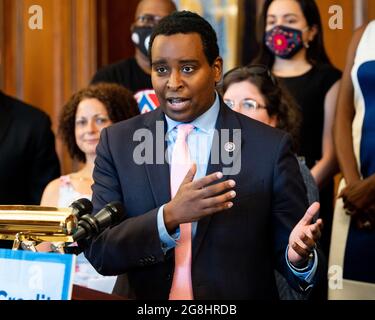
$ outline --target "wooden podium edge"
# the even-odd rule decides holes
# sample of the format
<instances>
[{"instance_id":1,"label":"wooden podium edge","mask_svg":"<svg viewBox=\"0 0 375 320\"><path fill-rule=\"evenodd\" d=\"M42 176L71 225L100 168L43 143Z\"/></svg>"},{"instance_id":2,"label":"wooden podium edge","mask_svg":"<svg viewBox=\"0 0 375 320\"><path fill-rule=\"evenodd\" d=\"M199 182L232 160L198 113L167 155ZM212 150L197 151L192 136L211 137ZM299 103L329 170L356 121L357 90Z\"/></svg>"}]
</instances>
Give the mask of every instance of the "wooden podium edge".
<instances>
[{"instance_id":1,"label":"wooden podium edge","mask_svg":"<svg viewBox=\"0 0 375 320\"><path fill-rule=\"evenodd\" d=\"M74 284L73 286L72 295L72 299L70 300L130 300L126 298L125 297L114 294L110 294L89 288Z\"/></svg>"}]
</instances>

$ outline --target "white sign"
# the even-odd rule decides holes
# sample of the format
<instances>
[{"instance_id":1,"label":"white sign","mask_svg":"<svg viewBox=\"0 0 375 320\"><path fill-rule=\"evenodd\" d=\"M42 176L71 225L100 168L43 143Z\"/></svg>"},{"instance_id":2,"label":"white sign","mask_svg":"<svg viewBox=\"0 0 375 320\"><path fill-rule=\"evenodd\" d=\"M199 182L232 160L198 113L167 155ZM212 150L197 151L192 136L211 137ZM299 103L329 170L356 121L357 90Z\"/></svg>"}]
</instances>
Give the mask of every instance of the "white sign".
<instances>
[{"instance_id":1,"label":"white sign","mask_svg":"<svg viewBox=\"0 0 375 320\"><path fill-rule=\"evenodd\" d=\"M43 253L27 251L0 249L0 300L70 300L72 291L72 285L76 256L68 254L48 253Z\"/></svg>"}]
</instances>

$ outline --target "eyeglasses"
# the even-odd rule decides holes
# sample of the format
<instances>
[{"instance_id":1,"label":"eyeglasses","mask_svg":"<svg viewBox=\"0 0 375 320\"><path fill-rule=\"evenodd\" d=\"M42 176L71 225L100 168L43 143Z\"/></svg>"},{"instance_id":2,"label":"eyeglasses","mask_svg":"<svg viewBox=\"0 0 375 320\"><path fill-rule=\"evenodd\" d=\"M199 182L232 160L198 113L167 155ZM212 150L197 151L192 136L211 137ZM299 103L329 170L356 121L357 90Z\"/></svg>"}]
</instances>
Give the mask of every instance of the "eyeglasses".
<instances>
[{"instance_id":1,"label":"eyeglasses","mask_svg":"<svg viewBox=\"0 0 375 320\"><path fill-rule=\"evenodd\" d=\"M252 76L257 76L262 77L271 81L274 86L278 86L276 80L267 66L262 64L251 64L249 65L235 68L227 72L224 76L224 89L227 84L227 88L225 90L233 83L242 81L247 79ZM256 100L250 99L243 99L239 104L240 107L249 110L257 111L255 110L259 109L268 109L267 106L260 105ZM224 101L232 110L235 106L234 100L224 99ZM226 84L226 80L230 82Z\"/></svg>"},{"instance_id":2,"label":"eyeglasses","mask_svg":"<svg viewBox=\"0 0 375 320\"><path fill-rule=\"evenodd\" d=\"M136 22L142 25L143 26L153 26L157 25L162 18L161 16L158 16L150 14L144 14L146 15L141 15L136 18Z\"/></svg>"},{"instance_id":3,"label":"eyeglasses","mask_svg":"<svg viewBox=\"0 0 375 320\"><path fill-rule=\"evenodd\" d=\"M266 65L260 64L250 64L245 67L249 72L255 75L264 76L268 77L272 82L275 86L276 85L276 81L270 70Z\"/></svg>"},{"instance_id":4,"label":"eyeglasses","mask_svg":"<svg viewBox=\"0 0 375 320\"><path fill-rule=\"evenodd\" d=\"M241 108L242 108L255 111L258 109L267 109L267 107L259 104L256 100L250 99L242 99L239 104ZM235 107L235 102L232 100L228 99L224 99L224 103L229 107L232 109Z\"/></svg>"}]
</instances>

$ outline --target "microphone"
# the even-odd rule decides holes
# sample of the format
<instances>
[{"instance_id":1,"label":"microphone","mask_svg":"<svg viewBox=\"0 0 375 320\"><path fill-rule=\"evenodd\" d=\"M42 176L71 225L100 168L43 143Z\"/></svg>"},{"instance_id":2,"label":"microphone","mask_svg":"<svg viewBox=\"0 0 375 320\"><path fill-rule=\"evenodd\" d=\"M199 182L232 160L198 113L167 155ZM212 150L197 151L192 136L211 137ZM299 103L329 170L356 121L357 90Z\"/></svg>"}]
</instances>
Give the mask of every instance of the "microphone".
<instances>
[{"instance_id":1,"label":"microphone","mask_svg":"<svg viewBox=\"0 0 375 320\"><path fill-rule=\"evenodd\" d=\"M78 227L76 232L72 236L74 241L78 241L84 239L88 239L95 235L99 234L106 228L114 224L120 220L123 215L124 211L123 205L119 202L115 201L108 204L102 209L94 216L90 214L86 214L81 217L78 223Z\"/></svg>"},{"instance_id":2,"label":"microphone","mask_svg":"<svg viewBox=\"0 0 375 320\"><path fill-rule=\"evenodd\" d=\"M93 205L92 205L91 201L86 198L82 198L73 202L69 207L73 208L72 213L77 217L78 221L83 215L87 214L91 214L93 209Z\"/></svg>"}]
</instances>

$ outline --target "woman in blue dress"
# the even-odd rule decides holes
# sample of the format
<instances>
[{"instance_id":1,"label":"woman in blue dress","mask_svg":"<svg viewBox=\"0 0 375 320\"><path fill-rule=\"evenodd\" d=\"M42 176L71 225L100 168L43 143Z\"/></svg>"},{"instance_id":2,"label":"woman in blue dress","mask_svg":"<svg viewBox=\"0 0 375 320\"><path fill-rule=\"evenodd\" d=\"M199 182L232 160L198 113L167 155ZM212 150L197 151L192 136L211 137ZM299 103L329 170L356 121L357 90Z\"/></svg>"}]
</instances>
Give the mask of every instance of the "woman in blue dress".
<instances>
[{"instance_id":1,"label":"woman in blue dress","mask_svg":"<svg viewBox=\"0 0 375 320\"><path fill-rule=\"evenodd\" d=\"M331 241L331 253L329 261L329 299L375 299L375 20L356 31L351 42L338 100L334 131L336 150L343 177L339 187L339 194L335 208Z\"/></svg>"}]
</instances>

